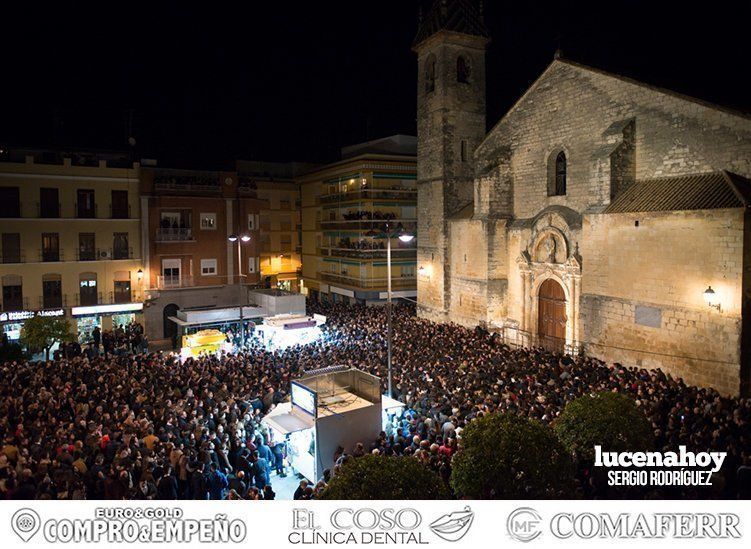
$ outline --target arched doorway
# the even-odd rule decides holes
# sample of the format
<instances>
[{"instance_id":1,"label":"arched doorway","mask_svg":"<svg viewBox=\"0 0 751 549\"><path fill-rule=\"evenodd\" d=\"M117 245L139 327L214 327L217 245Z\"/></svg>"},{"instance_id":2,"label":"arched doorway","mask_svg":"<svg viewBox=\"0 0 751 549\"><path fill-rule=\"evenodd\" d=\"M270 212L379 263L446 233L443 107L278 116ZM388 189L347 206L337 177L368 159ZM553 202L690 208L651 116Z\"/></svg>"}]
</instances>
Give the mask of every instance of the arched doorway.
<instances>
[{"instance_id":1,"label":"arched doorway","mask_svg":"<svg viewBox=\"0 0 751 549\"><path fill-rule=\"evenodd\" d=\"M547 279L540 285L538 299L538 335L540 345L551 351L564 352L566 339L566 300L564 290L560 284L552 279Z\"/></svg>"},{"instance_id":2,"label":"arched doorway","mask_svg":"<svg viewBox=\"0 0 751 549\"><path fill-rule=\"evenodd\" d=\"M168 317L174 317L180 308L177 304L169 304L163 308L163 327L164 339L170 339L172 343L172 347L175 348L177 344L177 325Z\"/></svg>"}]
</instances>

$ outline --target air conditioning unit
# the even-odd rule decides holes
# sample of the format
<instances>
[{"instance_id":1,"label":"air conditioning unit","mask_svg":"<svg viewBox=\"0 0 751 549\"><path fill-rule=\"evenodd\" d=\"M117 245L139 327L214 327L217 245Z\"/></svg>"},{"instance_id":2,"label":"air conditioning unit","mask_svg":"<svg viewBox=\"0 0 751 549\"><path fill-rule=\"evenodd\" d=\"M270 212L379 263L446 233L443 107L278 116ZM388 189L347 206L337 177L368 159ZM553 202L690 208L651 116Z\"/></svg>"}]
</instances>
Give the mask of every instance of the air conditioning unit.
<instances>
[{"instance_id":1,"label":"air conditioning unit","mask_svg":"<svg viewBox=\"0 0 751 549\"><path fill-rule=\"evenodd\" d=\"M106 250L100 250L98 253L99 259L103 260L110 259L111 255L110 251Z\"/></svg>"}]
</instances>

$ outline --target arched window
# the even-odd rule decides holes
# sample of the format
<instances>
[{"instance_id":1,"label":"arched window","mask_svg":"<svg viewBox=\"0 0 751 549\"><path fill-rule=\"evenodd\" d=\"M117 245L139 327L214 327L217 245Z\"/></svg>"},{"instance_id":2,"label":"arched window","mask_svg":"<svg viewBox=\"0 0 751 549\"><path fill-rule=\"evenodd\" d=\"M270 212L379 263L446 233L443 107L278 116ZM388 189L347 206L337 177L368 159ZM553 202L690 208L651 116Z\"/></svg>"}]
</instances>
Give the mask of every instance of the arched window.
<instances>
[{"instance_id":1,"label":"arched window","mask_svg":"<svg viewBox=\"0 0 751 549\"><path fill-rule=\"evenodd\" d=\"M562 196L566 195L567 177L567 163L566 156L564 151L560 151L552 154L549 160L548 171L548 196Z\"/></svg>"},{"instance_id":2,"label":"arched window","mask_svg":"<svg viewBox=\"0 0 751 549\"><path fill-rule=\"evenodd\" d=\"M435 87L436 73L436 62L435 57L431 55L426 61L425 72L425 92L428 93L434 91Z\"/></svg>"},{"instance_id":3,"label":"arched window","mask_svg":"<svg viewBox=\"0 0 751 549\"><path fill-rule=\"evenodd\" d=\"M465 57L460 56L457 58L456 71L456 76L457 82L462 83L469 83L470 73L470 67Z\"/></svg>"}]
</instances>

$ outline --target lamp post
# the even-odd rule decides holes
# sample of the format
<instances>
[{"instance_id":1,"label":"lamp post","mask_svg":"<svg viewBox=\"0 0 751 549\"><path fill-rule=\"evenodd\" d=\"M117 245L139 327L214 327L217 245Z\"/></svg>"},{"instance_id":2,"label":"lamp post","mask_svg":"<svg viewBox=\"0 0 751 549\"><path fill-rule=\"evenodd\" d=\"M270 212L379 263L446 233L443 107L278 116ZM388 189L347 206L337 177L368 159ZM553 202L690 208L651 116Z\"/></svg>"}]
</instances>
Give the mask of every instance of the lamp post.
<instances>
[{"instance_id":1,"label":"lamp post","mask_svg":"<svg viewBox=\"0 0 751 549\"><path fill-rule=\"evenodd\" d=\"M392 292L391 269L391 238L398 237L400 241L407 243L413 239L415 235L406 231L400 222L392 233L391 221L386 221L384 225L384 231L380 233L374 230L370 230L366 235L370 237L377 237L381 235L385 235L387 242L387 342L387 376L388 396L393 398L392 383L392 339L393 335L392 322Z\"/></svg>"},{"instance_id":2,"label":"lamp post","mask_svg":"<svg viewBox=\"0 0 751 549\"><path fill-rule=\"evenodd\" d=\"M240 298L239 314L241 338L241 349L244 349L245 339L244 323L243 312L244 303L242 288L242 269L241 248L241 244L249 242L251 238L248 234L243 234L239 236L233 233L228 238L228 242L237 242L238 266L238 283L240 287Z\"/></svg>"}]
</instances>

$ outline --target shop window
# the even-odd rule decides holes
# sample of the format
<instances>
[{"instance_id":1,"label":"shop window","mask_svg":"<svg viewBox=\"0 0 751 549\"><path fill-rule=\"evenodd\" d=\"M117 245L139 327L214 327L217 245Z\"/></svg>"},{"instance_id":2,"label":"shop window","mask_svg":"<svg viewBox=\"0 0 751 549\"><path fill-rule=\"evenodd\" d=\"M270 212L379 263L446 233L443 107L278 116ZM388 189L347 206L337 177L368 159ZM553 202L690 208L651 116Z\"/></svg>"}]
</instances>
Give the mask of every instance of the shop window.
<instances>
[{"instance_id":1,"label":"shop window","mask_svg":"<svg viewBox=\"0 0 751 549\"><path fill-rule=\"evenodd\" d=\"M203 230L216 230L216 213L200 213L200 228Z\"/></svg>"},{"instance_id":2,"label":"shop window","mask_svg":"<svg viewBox=\"0 0 751 549\"><path fill-rule=\"evenodd\" d=\"M201 272L202 276L212 276L217 274L217 259L201 259Z\"/></svg>"}]
</instances>

